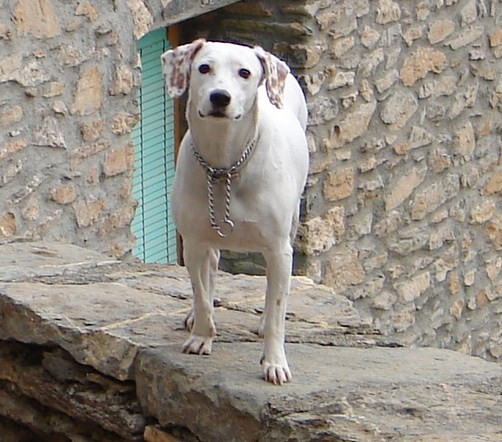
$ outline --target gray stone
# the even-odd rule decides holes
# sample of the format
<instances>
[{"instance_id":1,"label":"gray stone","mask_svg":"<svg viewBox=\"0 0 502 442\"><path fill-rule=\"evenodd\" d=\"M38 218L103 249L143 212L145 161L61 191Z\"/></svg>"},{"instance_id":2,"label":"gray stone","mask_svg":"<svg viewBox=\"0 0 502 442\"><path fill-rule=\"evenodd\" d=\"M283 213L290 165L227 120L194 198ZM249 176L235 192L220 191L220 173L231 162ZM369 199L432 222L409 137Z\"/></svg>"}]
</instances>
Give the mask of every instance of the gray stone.
<instances>
[{"instance_id":1,"label":"gray stone","mask_svg":"<svg viewBox=\"0 0 502 442\"><path fill-rule=\"evenodd\" d=\"M476 25L478 26L473 26L465 29L461 31L458 35L446 43L454 50L456 50L465 46L466 46L475 41L483 35L485 30L483 25Z\"/></svg>"},{"instance_id":2,"label":"gray stone","mask_svg":"<svg viewBox=\"0 0 502 442\"><path fill-rule=\"evenodd\" d=\"M221 274L218 280L218 303L215 312L219 333L210 356L183 355L179 347L188 334L179 326L190 307L190 284L184 268L111 261L101 255L72 246L47 243L6 242L0 245L0 263L5 271L0 289L0 381L10 389L0 389L0 412L50 438L62 431L69 437L88 435L101 441L142 440L143 431L151 437L145 422L158 422L167 432L157 433L171 441L170 428L184 429L180 440L220 441L325 440L433 440L440 435L455 440L469 440L475 437L497 441L502 405L500 398L501 366L444 349L383 348L396 344L375 333L347 299L305 278L294 278L288 310L288 356L294 375L293 382L280 388L263 382L258 362L263 347L253 330L259 323L257 312L262 308L265 278ZM404 299L415 298L427 288L419 275L408 293L404 285L399 289ZM374 307L386 311L396 301L392 294L382 295L374 301ZM403 310L401 319L395 316L396 328L410 320ZM476 416L475 420L465 419L464 414L450 412L457 408ZM50 428L41 416L50 416L57 424ZM21 406L24 413L12 413Z\"/></svg>"},{"instance_id":3,"label":"gray stone","mask_svg":"<svg viewBox=\"0 0 502 442\"><path fill-rule=\"evenodd\" d=\"M388 124L391 130L401 129L416 111L418 107L417 99L416 99L415 94L407 92L396 92L383 104L380 114L381 120Z\"/></svg>"},{"instance_id":4,"label":"gray stone","mask_svg":"<svg viewBox=\"0 0 502 442\"><path fill-rule=\"evenodd\" d=\"M41 126L35 128L34 133L34 144L41 146L64 148L66 148L66 143L58 122L54 117L46 117L42 122Z\"/></svg>"},{"instance_id":5,"label":"gray stone","mask_svg":"<svg viewBox=\"0 0 502 442\"><path fill-rule=\"evenodd\" d=\"M467 406L468 397L472 395L481 403L491 402L490 393L479 384L500 375L501 369L495 364L483 363L478 368L477 361L456 353L430 349L361 349L325 348L291 345L287 348L296 377L294 382L279 391L273 386L263 385L261 380L242 367L252 366L260 356L260 348L257 344L243 343L237 349L230 344L220 344L215 350L221 353L218 358L208 357L202 365L196 356L178 356L176 347L148 350L141 354L138 370L142 375L138 384L138 393L144 407L149 413L157 412L162 425L175 424L186 426L195 434L205 434L204 440L212 441L231 440L239 441L272 440L286 434L299 440L316 440L323 436L335 441L343 436L355 440L387 440L409 434L426 440L440 434L447 435L451 440L476 437L481 433L494 442L497 432L496 404L500 399L493 398L496 402L483 412L479 406L474 406L479 416L475 425L471 425L461 416L451 417L451 407ZM453 387L459 379L470 379L465 386ZM243 365L235 365L234 360L239 360ZM323 363L313 364L320 357ZM211 425L216 419L219 425ZM301 361L312 361L308 365ZM192 419L194 412L198 419ZM164 376L154 376L161 372Z\"/></svg>"},{"instance_id":6,"label":"gray stone","mask_svg":"<svg viewBox=\"0 0 502 442\"><path fill-rule=\"evenodd\" d=\"M70 244L47 242L29 242L5 241L0 243L0 267L2 271L0 277L0 283L22 281L30 278L64 274L66 272L74 272L79 269L96 267L117 262L113 259L91 250L86 250Z\"/></svg>"}]
</instances>

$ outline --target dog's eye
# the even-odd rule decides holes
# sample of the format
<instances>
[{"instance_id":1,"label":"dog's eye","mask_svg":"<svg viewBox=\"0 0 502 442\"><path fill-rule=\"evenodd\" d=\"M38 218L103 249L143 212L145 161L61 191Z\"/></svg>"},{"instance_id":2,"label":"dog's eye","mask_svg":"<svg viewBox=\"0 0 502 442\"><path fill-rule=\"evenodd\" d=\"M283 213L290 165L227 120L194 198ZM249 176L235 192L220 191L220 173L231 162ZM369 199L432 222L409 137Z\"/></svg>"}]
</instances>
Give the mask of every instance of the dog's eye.
<instances>
[{"instance_id":1,"label":"dog's eye","mask_svg":"<svg viewBox=\"0 0 502 442\"><path fill-rule=\"evenodd\" d=\"M251 72L247 69L245 69L243 68L239 70L239 76L245 79L249 78L251 74Z\"/></svg>"},{"instance_id":2,"label":"dog's eye","mask_svg":"<svg viewBox=\"0 0 502 442\"><path fill-rule=\"evenodd\" d=\"M201 74L205 74L209 72L210 70L210 66L206 64L201 64L198 69Z\"/></svg>"}]
</instances>

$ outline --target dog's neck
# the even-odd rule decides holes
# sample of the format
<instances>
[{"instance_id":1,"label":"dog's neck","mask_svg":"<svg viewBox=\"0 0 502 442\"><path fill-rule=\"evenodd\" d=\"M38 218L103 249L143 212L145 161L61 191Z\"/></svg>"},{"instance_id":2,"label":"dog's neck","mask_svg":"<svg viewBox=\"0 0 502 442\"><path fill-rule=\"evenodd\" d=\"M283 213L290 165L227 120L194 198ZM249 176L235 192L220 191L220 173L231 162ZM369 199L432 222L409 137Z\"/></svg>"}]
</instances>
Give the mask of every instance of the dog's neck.
<instances>
[{"instance_id":1,"label":"dog's neck","mask_svg":"<svg viewBox=\"0 0 502 442\"><path fill-rule=\"evenodd\" d=\"M250 111L239 120L232 120L224 118L219 119L209 118L200 118L192 105L188 103L186 116L189 123L190 131L195 148L204 159L211 167L218 168L229 168L239 160L247 146L248 146L256 135L256 130L258 122L258 111L256 103Z\"/></svg>"}]
</instances>

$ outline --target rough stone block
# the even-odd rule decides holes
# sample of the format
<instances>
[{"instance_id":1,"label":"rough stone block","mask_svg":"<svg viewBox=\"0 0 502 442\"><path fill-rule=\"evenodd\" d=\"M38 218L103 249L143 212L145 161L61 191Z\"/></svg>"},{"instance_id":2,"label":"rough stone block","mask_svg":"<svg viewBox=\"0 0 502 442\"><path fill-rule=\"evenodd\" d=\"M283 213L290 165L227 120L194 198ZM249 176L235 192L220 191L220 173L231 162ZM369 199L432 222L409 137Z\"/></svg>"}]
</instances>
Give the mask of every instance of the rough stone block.
<instances>
[{"instance_id":1,"label":"rough stone block","mask_svg":"<svg viewBox=\"0 0 502 442\"><path fill-rule=\"evenodd\" d=\"M132 90L134 85L134 81L133 74L129 67L124 65L120 65L115 67L115 71L114 75L113 84L109 92L111 96L121 94L125 95L130 94Z\"/></svg>"},{"instance_id":2,"label":"rough stone block","mask_svg":"<svg viewBox=\"0 0 502 442\"><path fill-rule=\"evenodd\" d=\"M480 25L477 25L466 28L464 31L459 32L457 36L447 42L451 49L456 50L466 46L472 43L478 39L483 35L485 31L484 26Z\"/></svg>"},{"instance_id":3,"label":"rough stone block","mask_svg":"<svg viewBox=\"0 0 502 442\"><path fill-rule=\"evenodd\" d=\"M62 95L64 92L66 88L66 84L63 82L56 81L52 81L47 84L44 85L41 95L46 98L49 98Z\"/></svg>"},{"instance_id":4,"label":"rough stone block","mask_svg":"<svg viewBox=\"0 0 502 442\"><path fill-rule=\"evenodd\" d=\"M63 205L71 203L76 199L77 195L76 188L72 185L61 185L51 189L49 193L50 199L59 204Z\"/></svg>"},{"instance_id":5,"label":"rough stone block","mask_svg":"<svg viewBox=\"0 0 502 442\"><path fill-rule=\"evenodd\" d=\"M7 213L0 216L0 238L6 238L13 237L16 233L16 216L12 213Z\"/></svg>"},{"instance_id":6,"label":"rough stone block","mask_svg":"<svg viewBox=\"0 0 502 442\"><path fill-rule=\"evenodd\" d=\"M58 58L59 62L63 65L71 67L75 67L81 65L81 63L88 59L89 55L84 54L84 52L79 48L71 44L62 44L59 49Z\"/></svg>"},{"instance_id":7,"label":"rough stone block","mask_svg":"<svg viewBox=\"0 0 502 442\"><path fill-rule=\"evenodd\" d=\"M19 0L16 5L12 14L12 18L17 30L21 34L31 34L38 38L51 38L59 35L61 31L56 10L51 0Z\"/></svg>"},{"instance_id":8,"label":"rough stone block","mask_svg":"<svg viewBox=\"0 0 502 442\"><path fill-rule=\"evenodd\" d=\"M105 158L103 164L103 170L104 174L108 177L114 176L131 170L134 163L134 151L132 143L128 143L127 145L121 148L111 149L106 153Z\"/></svg>"},{"instance_id":9,"label":"rough stone block","mask_svg":"<svg viewBox=\"0 0 502 442\"><path fill-rule=\"evenodd\" d=\"M414 93L404 91L406 92L397 92L392 94L383 104L381 108L380 115L383 122L389 125L389 129L393 131L398 130L404 127L409 119L411 118L418 108L418 103Z\"/></svg>"},{"instance_id":10,"label":"rough stone block","mask_svg":"<svg viewBox=\"0 0 502 442\"><path fill-rule=\"evenodd\" d=\"M90 22L95 21L98 17L99 16L98 12L94 6L87 0L81 2L79 2L76 7L75 11L75 15L80 16L85 16Z\"/></svg>"},{"instance_id":11,"label":"rough stone block","mask_svg":"<svg viewBox=\"0 0 502 442\"><path fill-rule=\"evenodd\" d=\"M453 33L455 29L455 25L453 21L449 19L440 19L442 20L437 20L431 23L427 36L430 44L436 44L442 41L447 37Z\"/></svg>"},{"instance_id":12,"label":"rough stone block","mask_svg":"<svg viewBox=\"0 0 502 442\"><path fill-rule=\"evenodd\" d=\"M470 215L470 224L482 224L486 222L492 218L496 212L496 205L494 200L490 199L483 199L483 200L471 208Z\"/></svg>"},{"instance_id":13,"label":"rough stone block","mask_svg":"<svg viewBox=\"0 0 502 442\"><path fill-rule=\"evenodd\" d=\"M102 120L93 120L91 121L84 121L80 123L80 131L82 136L82 140L85 142L95 141L100 138L101 134L102 134L103 124Z\"/></svg>"},{"instance_id":14,"label":"rough stone block","mask_svg":"<svg viewBox=\"0 0 502 442\"><path fill-rule=\"evenodd\" d=\"M352 141L364 134L368 127L376 109L376 102L374 99L372 102L357 104L348 112L340 123L334 126L330 139L330 145L335 148L339 148Z\"/></svg>"},{"instance_id":15,"label":"rough stone block","mask_svg":"<svg viewBox=\"0 0 502 442\"><path fill-rule=\"evenodd\" d=\"M308 121L310 125L318 125L329 122L336 118L339 110L337 102L333 99L327 96L323 96L316 98L314 101L310 101L307 106L308 108Z\"/></svg>"},{"instance_id":16,"label":"rough stone block","mask_svg":"<svg viewBox=\"0 0 502 442\"><path fill-rule=\"evenodd\" d=\"M406 303L412 302L416 300L423 294L427 291L431 284L431 276L429 272L424 272L409 279L409 281L399 283L395 285L400 301Z\"/></svg>"},{"instance_id":17,"label":"rough stone block","mask_svg":"<svg viewBox=\"0 0 502 442\"><path fill-rule=\"evenodd\" d=\"M335 57L340 57L352 48L353 48L355 44L355 40L353 36L348 37L344 37L336 39L331 43L330 48L331 52L333 53Z\"/></svg>"},{"instance_id":18,"label":"rough stone block","mask_svg":"<svg viewBox=\"0 0 502 442\"><path fill-rule=\"evenodd\" d=\"M337 171L328 173L325 182L324 180L323 191L324 197L329 201L338 201L349 197L354 192L355 172L353 167L347 167Z\"/></svg>"},{"instance_id":19,"label":"rough stone block","mask_svg":"<svg viewBox=\"0 0 502 442\"><path fill-rule=\"evenodd\" d=\"M485 227L485 231L488 236L492 242L496 250L502 250L502 214L498 213L487 223Z\"/></svg>"},{"instance_id":20,"label":"rough stone block","mask_svg":"<svg viewBox=\"0 0 502 442\"><path fill-rule=\"evenodd\" d=\"M407 29L402 35L403 38L408 46L411 46L415 40L417 40L421 38L423 34L424 30L424 26L423 25L419 25L417 26L413 26Z\"/></svg>"},{"instance_id":21,"label":"rough stone block","mask_svg":"<svg viewBox=\"0 0 502 442\"><path fill-rule=\"evenodd\" d=\"M300 250L307 255L318 255L326 252L342 238L345 232L344 219L344 211L343 207L335 206L323 217L317 217L303 223L300 227L298 234L299 238Z\"/></svg>"},{"instance_id":22,"label":"rough stone block","mask_svg":"<svg viewBox=\"0 0 502 442\"><path fill-rule=\"evenodd\" d=\"M370 49L375 47L375 46L378 42L380 38L380 33L376 30L367 25L362 29L360 36L361 42L365 47Z\"/></svg>"},{"instance_id":23,"label":"rough stone block","mask_svg":"<svg viewBox=\"0 0 502 442\"><path fill-rule=\"evenodd\" d=\"M121 134L130 133L136 124L139 120L139 115L135 115L128 113L123 112L119 112L113 117L112 124L111 128L113 133L117 134Z\"/></svg>"},{"instance_id":24,"label":"rough stone block","mask_svg":"<svg viewBox=\"0 0 502 442\"><path fill-rule=\"evenodd\" d=\"M502 170L498 170L493 173L489 179L483 187L483 194L488 196L497 193L502 192Z\"/></svg>"},{"instance_id":25,"label":"rough stone block","mask_svg":"<svg viewBox=\"0 0 502 442\"><path fill-rule=\"evenodd\" d=\"M496 47L502 45L502 30L500 29L489 34L489 37L490 47Z\"/></svg>"},{"instance_id":26,"label":"rough stone block","mask_svg":"<svg viewBox=\"0 0 502 442\"><path fill-rule=\"evenodd\" d=\"M453 152L463 157L466 161L471 159L473 153L476 146L474 131L473 126L469 120L461 126L457 127L454 133L453 144Z\"/></svg>"},{"instance_id":27,"label":"rough stone block","mask_svg":"<svg viewBox=\"0 0 502 442\"><path fill-rule=\"evenodd\" d=\"M25 138L17 138L12 141L8 143L5 143L0 149L0 160L1 160L24 149L28 144L28 140Z\"/></svg>"},{"instance_id":28,"label":"rough stone block","mask_svg":"<svg viewBox=\"0 0 502 442\"><path fill-rule=\"evenodd\" d=\"M378 92L380 93L384 92L392 87L399 79L399 73L396 69L392 69L386 73L383 77L378 79L379 80L375 80L375 86Z\"/></svg>"},{"instance_id":29,"label":"rough stone block","mask_svg":"<svg viewBox=\"0 0 502 442\"><path fill-rule=\"evenodd\" d=\"M453 197L458 193L460 186L460 181L458 175L451 174L446 176L441 182L434 182L428 185L419 192L417 192L411 204L410 210L412 219L417 220L423 219L428 214L434 211L442 204L449 199Z\"/></svg>"},{"instance_id":30,"label":"rough stone block","mask_svg":"<svg viewBox=\"0 0 502 442\"><path fill-rule=\"evenodd\" d=\"M22 121L24 114L22 107L18 105L11 106L0 106L0 126L11 126L18 122Z\"/></svg>"},{"instance_id":31,"label":"rough stone block","mask_svg":"<svg viewBox=\"0 0 502 442\"><path fill-rule=\"evenodd\" d=\"M384 60L384 53L383 48L376 48L367 56L360 61L357 72L360 76L364 78L368 77L374 74L378 67Z\"/></svg>"},{"instance_id":32,"label":"rough stone block","mask_svg":"<svg viewBox=\"0 0 502 442\"><path fill-rule=\"evenodd\" d=\"M418 95L420 99L431 97L436 98L440 96L447 96L451 95L456 91L457 79L454 75L442 75L440 78L432 80L424 80L421 87L420 87Z\"/></svg>"},{"instance_id":33,"label":"rough stone block","mask_svg":"<svg viewBox=\"0 0 502 442\"><path fill-rule=\"evenodd\" d=\"M349 72L339 71L338 72L331 68L328 72L329 77L328 78L328 87L327 85L328 90L332 90L343 87L347 86L351 86L354 84L355 74L354 72L350 71Z\"/></svg>"},{"instance_id":34,"label":"rough stone block","mask_svg":"<svg viewBox=\"0 0 502 442\"><path fill-rule=\"evenodd\" d=\"M338 290L344 290L351 286L360 284L364 281L365 273L358 256L358 252L352 247L344 245L336 248L329 258L326 264L324 279L326 284Z\"/></svg>"},{"instance_id":35,"label":"rough stone block","mask_svg":"<svg viewBox=\"0 0 502 442\"><path fill-rule=\"evenodd\" d=\"M98 220L101 213L105 205L104 199L100 198L90 198L88 199L82 199L78 200L73 203L73 207L75 214L78 227L82 228L91 226L93 224Z\"/></svg>"},{"instance_id":36,"label":"rough stone block","mask_svg":"<svg viewBox=\"0 0 502 442\"><path fill-rule=\"evenodd\" d=\"M63 132L57 119L53 117L47 116L42 121L41 125L35 127L33 135L34 140L34 144L38 146L42 146L62 148L66 148L66 142L64 138Z\"/></svg>"},{"instance_id":37,"label":"rough stone block","mask_svg":"<svg viewBox=\"0 0 502 442\"><path fill-rule=\"evenodd\" d=\"M401 177L397 177L397 179L389 185L390 192L385 199L385 207L386 211L390 211L396 208L402 204L424 180L427 170L425 169L420 169L414 168L408 173Z\"/></svg>"},{"instance_id":38,"label":"rough stone block","mask_svg":"<svg viewBox=\"0 0 502 442\"><path fill-rule=\"evenodd\" d=\"M357 22L356 17L352 8L347 8L344 4L340 4L333 9L327 7L316 14L316 20L319 25L321 30L329 32L336 38L346 36L357 29Z\"/></svg>"},{"instance_id":39,"label":"rough stone block","mask_svg":"<svg viewBox=\"0 0 502 442\"><path fill-rule=\"evenodd\" d=\"M71 110L71 114L89 115L100 109L102 96L101 85L102 80L100 72L97 66L94 66L84 69L77 84L77 88L75 93Z\"/></svg>"},{"instance_id":40,"label":"rough stone block","mask_svg":"<svg viewBox=\"0 0 502 442\"><path fill-rule=\"evenodd\" d=\"M466 85L459 91L455 95L453 103L448 111L448 116L451 120L457 117L465 110L463 109L474 106L476 101L479 87L479 82L480 81L476 80L471 83Z\"/></svg>"},{"instance_id":41,"label":"rough stone block","mask_svg":"<svg viewBox=\"0 0 502 442\"><path fill-rule=\"evenodd\" d=\"M401 16L401 9L398 3L391 0L379 0L377 6L376 13L376 17L375 21L379 24L386 24L390 22L399 20Z\"/></svg>"},{"instance_id":42,"label":"rough stone block","mask_svg":"<svg viewBox=\"0 0 502 442\"><path fill-rule=\"evenodd\" d=\"M465 26L470 24L476 21L478 17L477 4L476 0L469 0L461 10L460 13L461 22L461 26Z\"/></svg>"},{"instance_id":43,"label":"rough stone block","mask_svg":"<svg viewBox=\"0 0 502 442\"><path fill-rule=\"evenodd\" d=\"M400 72L401 80L405 86L412 86L418 80L425 77L429 72L440 73L447 67L448 63L447 59L443 52L430 48L420 48L415 51L405 58Z\"/></svg>"}]
</instances>

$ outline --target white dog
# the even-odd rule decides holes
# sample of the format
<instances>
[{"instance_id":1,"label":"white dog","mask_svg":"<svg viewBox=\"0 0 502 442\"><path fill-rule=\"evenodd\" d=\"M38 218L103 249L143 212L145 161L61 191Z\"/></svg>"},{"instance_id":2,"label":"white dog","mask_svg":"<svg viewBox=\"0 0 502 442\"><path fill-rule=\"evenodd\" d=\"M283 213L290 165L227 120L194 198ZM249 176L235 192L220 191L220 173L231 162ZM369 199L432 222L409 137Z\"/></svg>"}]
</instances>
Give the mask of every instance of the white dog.
<instances>
[{"instance_id":1,"label":"white dog","mask_svg":"<svg viewBox=\"0 0 502 442\"><path fill-rule=\"evenodd\" d=\"M189 127L181 145L171 199L174 221L183 239L184 259L190 276L194 294L193 309L185 321L192 334L182 347L185 353L210 354L216 333L213 316L214 280L218 265L220 249L261 252L266 260L267 282L265 308L260 325L260 333L264 338L264 349L261 361L264 379L277 385L292 380L284 349L286 304L289 292L292 266L292 244L298 223L300 198L306 181L308 166L308 152L305 134L307 115L305 100L300 86L290 74L287 65L260 47L253 48L225 43L210 42L200 39L162 54L162 62L167 91L171 97L180 97L188 87L189 92L186 114Z\"/></svg>"}]
</instances>

